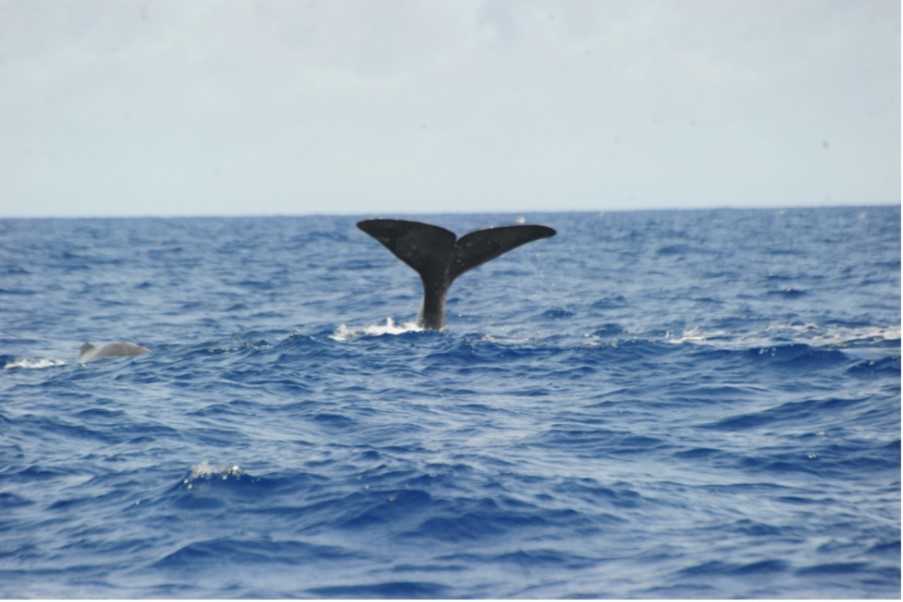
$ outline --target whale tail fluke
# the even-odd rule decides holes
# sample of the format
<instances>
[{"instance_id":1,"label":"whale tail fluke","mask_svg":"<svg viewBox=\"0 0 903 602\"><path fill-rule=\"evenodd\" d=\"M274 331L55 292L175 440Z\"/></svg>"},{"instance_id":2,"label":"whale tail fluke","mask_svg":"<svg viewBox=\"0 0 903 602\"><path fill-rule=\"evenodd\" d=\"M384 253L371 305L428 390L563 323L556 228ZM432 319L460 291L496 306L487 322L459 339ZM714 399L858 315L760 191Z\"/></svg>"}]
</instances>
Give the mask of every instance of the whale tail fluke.
<instances>
[{"instance_id":1,"label":"whale tail fluke","mask_svg":"<svg viewBox=\"0 0 903 602\"><path fill-rule=\"evenodd\" d=\"M413 221L384 219L375 219L358 222L358 227L381 243L397 257L420 274L425 284L428 280L443 279L449 258L454 251L456 235L441 227Z\"/></svg>"},{"instance_id":2,"label":"whale tail fluke","mask_svg":"<svg viewBox=\"0 0 903 602\"><path fill-rule=\"evenodd\" d=\"M374 219L358 222L357 226L384 245L397 257L420 274L424 289L424 302L420 320L421 325L426 328L440 329L444 323L444 302L447 289L456 278L465 272L528 242L555 235L555 230L546 226L534 225L517 225L474 231L458 239L454 233L440 227L415 221L384 219Z\"/></svg>"},{"instance_id":3,"label":"whale tail fluke","mask_svg":"<svg viewBox=\"0 0 903 602\"><path fill-rule=\"evenodd\" d=\"M450 275L452 280L463 273L526 243L543 238L554 236L557 232L550 227L538 225L515 225L474 231L457 240L455 246L455 252Z\"/></svg>"}]
</instances>

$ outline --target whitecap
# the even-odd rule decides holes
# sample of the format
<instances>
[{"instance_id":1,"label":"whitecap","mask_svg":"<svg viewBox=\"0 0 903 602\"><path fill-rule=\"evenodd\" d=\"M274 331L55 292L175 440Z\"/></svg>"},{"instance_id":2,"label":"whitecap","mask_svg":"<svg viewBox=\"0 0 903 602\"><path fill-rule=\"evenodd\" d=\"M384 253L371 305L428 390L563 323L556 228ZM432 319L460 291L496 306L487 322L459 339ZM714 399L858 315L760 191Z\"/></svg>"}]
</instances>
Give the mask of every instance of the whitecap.
<instances>
[{"instance_id":1,"label":"whitecap","mask_svg":"<svg viewBox=\"0 0 903 602\"><path fill-rule=\"evenodd\" d=\"M722 330L707 330L697 327L692 327L684 330L679 334L668 331L665 335L665 341L672 344L680 344L687 343L700 345L715 344L728 348L739 348L768 347L778 344L799 343L817 347L843 347L850 344L867 342L892 341L900 339L901 331L900 326L881 327L877 326L824 328L811 323L778 324L772 322L761 332L729 332Z\"/></svg>"},{"instance_id":2,"label":"whitecap","mask_svg":"<svg viewBox=\"0 0 903 602\"><path fill-rule=\"evenodd\" d=\"M836 345L843 345L855 342L882 341L891 341L901 339L901 328L898 326L882 327L878 326L867 326L865 327L843 327L832 329L826 332L817 335L813 338L817 344Z\"/></svg>"},{"instance_id":3,"label":"whitecap","mask_svg":"<svg viewBox=\"0 0 903 602\"><path fill-rule=\"evenodd\" d=\"M535 339L531 337L521 336L522 337L512 336L505 336L499 335L485 334L480 337L479 341L495 344L501 346L519 346L532 343Z\"/></svg>"},{"instance_id":4,"label":"whitecap","mask_svg":"<svg viewBox=\"0 0 903 602\"><path fill-rule=\"evenodd\" d=\"M234 464L216 465L212 465L206 459L200 463L192 467L190 476L184 479L183 483L187 489L192 489L193 483L199 480L208 480L216 478L220 478L225 481L231 477L238 478L242 476L242 472L239 466Z\"/></svg>"},{"instance_id":5,"label":"whitecap","mask_svg":"<svg viewBox=\"0 0 903 602\"><path fill-rule=\"evenodd\" d=\"M666 342L673 344L692 343L704 343L716 339L722 339L730 335L727 332L718 330L714 331L705 331L698 327L692 327L682 331L680 335L676 335L670 331L666 332L665 337Z\"/></svg>"},{"instance_id":6,"label":"whitecap","mask_svg":"<svg viewBox=\"0 0 903 602\"><path fill-rule=\"evenodd\" d=\"M199 464L192 467L191 478L195 478L217 476L221 476L226 479L229 476L240 476L241 470L238 465L230 464L218 466L212 464L205 460Z\"/></svg>"},{"instance_id":7,"label":"whitecap","mask_svg":"<svg viewBox=\"0 0 903 602\"><path fill-rule=\"evenodd\" d=\"M782 333L802 342L820 346L843 346L851 343L862 342L893 341L901 338L901 326L845 326L821 328L814 324L806 323L804 324L771 324L766 330L771 333L775 332Z\"/></svg>"},{"instance_id":8,"label":"whitecap","mask_svg":"<svg viewBox=\"0 0 903 602\"><path fill-rule=\"evenodd\" d=\"M21 358L5 364L4 369L41 369L53 367L62 366L66 364L66 362L62 360L46 358Z\"/></svg>"},{"instance_id":9,"label":"whitecap","mask_svg":"<svg viewBox=\"0 0 903 602\"><path fill-rule=\"evenodd\" d=\"M400 324L396 324L392 318L389 316L384 324L367 325L360 327L349 327L344 324L340 324L336 329L328 338L338 342L346 342L360 336L372 336L399 335L411 332L420 332L424 329L414 321L407 322Z\"/></svg>"}]
</instances>

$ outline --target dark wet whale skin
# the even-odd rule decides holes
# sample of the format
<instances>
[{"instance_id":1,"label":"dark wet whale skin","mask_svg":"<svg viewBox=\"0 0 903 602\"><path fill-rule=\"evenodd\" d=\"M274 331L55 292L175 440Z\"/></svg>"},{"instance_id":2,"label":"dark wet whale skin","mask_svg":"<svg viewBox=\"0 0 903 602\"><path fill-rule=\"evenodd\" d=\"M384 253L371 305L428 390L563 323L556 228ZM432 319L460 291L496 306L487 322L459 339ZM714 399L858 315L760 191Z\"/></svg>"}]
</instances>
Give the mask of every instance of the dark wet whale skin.
<instances>
[{"instance_id":1,"label":"dark wet whale skin","mask_svg":"<svg viewBox=\"0 0 903 602\"><path fill-rule=\"evenodd\" d=\"M456 278L465 272L531 241L554 236L557 232L549 227L541 225L516 225L472 231L459 239L454 233L438 226L414 221L387 219L374 219L357 222L359 228L379 241L401 260L418 272L423 283L424 299L419 318L419 325L426 329L441 330L445 323L445 302L448 290Z\"/></svg>"}]
</instances>

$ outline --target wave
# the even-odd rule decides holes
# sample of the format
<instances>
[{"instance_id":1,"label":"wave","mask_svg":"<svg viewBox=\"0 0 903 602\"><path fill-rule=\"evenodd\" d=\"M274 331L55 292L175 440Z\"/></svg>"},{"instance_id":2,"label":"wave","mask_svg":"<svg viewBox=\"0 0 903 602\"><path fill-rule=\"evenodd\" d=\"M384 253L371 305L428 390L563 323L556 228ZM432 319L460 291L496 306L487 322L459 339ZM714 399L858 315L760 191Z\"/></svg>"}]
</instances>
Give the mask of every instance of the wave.
<instances>
[{"instance_id":1,"label":"wave","mask_svg":"<svg viewBox=\"0 0 903 602\"><path fill-rule=\"evenodd\" d=\"M203 566L222 567L223 558L228 558L232 564L269 564L273 563L294 565L300 563L321 561L328 562L361 557L360 555L340 547L314 544L302 541L267 538L254 539L250 538L244 539L218 537L189 543L166 555L154 564L155 568L190 570L195 570Z\"/></svg>"},{"instance_id":2,"label":"wave","mask_svg":"<svg viewBox=\"0 0 903 602\"><path fill-rule=\"evenodd\" d=\"M805 290L792 287L784 287L783 289L771 290L766 293L768 296L777 297L789 300L802 298L807 296L810 294Z\"/></svg>"},{"instance_id":3,"label":"wave","mask_svg":"<svg viewBox=\"0 0 903 602\"><path fill-rule=\"evenodd\" d=\"M422 332L411 320L421 295L415 275L355 229L354 218L90 221L22 222L0 249L28 244L29 276L13 276L1 288L40 290L42 304L6 303L0 343L0 537L0 597L311 597L800 597L805 595L887 597L899 594L900 415L899 208L850 231L842 213L789 212L773 232L764 212L667 213L553 217L562 236L474 271L451 290L447 330ZM76 346L87 337L146 337L154 352L139 362L100 362L80 369ZM460 231L485 225L486 217L452 216L445 222ZM118 267L95 259L125 257ZM69 247L76 253L61 261L56 253ZM818 243L824 233L840 243Z\"/></svg>"},{"instance_id":4,"label":"wave","mask_svg":"<svg viewBox=\"0 0 903 602\"><path fill-rule=\"evenodd\" d=\"M46 358L15 358L12 356L4 356L0 355L0 363L4 363L4 369L43 369L67 365L67 362L58 359Z\"/></svg>"},{"instance_id":5,"label":"wave","mask_svg":"<svg viewBox=\"0 0 903 602\"><path fill-rule=\"evenodd\" d=\"M393 581L374 583L326 586L313 588L305 592L314 597L321 598L389 598L437 598L448 597L449 587L439 583L418 581Z\"/></svg>"},{"instance_id":6,"label":"wave","mask_svg":"<svg viewBox=\"0 0 903 602\"><path fill-rule=\"evenodd\" d=\"M220 478L226 480L231 477L238 478L242 475L241 469L238 465L230 464L219 466L211 465L206 460L192 467L190 476L182 482L190 489L193 482L202 479Z\"/></svg>"},{"instance_id":7,"label":"wave","mask_svg":"<svg viewBox=\"0 0 903 602\"><path fill-rule=\"evenodd\" d=\"M664 339L671 344L693 343L706 344L715 343L719 346L732 349L769 347L792 344L804 344L817 347L834 347L839 348L872 344L899 346L901 335L901 326L858 325L854 326L841 326L833 325L821 326L811 323L770 323L761 331L746 331L738 329L707 329L695 326L683 329L679 334L668 330Z\"/></svg>"},{"instance_id":8,"label":"wave","mask_svg":"<svg viewBox=\"0 0 903 602\"><path fill-rule=\"evenodd\" d=\"M829 415L838 413L867 401L867 398L830 398L815 400L787 402L765 410L753 413L730 416L707 426L709 428L734 431L751 429L778 423L784 424L797 423L810 425L823 420Z\"/></svg>"},{"instance_id":9,"label":"wave","mask_svg":"<svg viewBox=\"0 0 903 602\"><path fill-rule=\"evenodd\" d=\"M898 355L897 357L885 357L878 359L863 360L848 368L847 372L852 375L863 376L873 376L879 374L884 374L889 376L901 374L901 359Z\"/></svg>"},{"instance_id":10,"label":"wave","mask_svg":"<svg viewBox=\"0 0 903 602\"><path fill-rule=\"evenodd\" d=\"M814 368L832 365L845 361L848 357L842 352L837 350L814 347L800 343L795 344L781 345L751 349L746 351L747 357L758 360L765 360L775 365L796 368Z\"/></svg>"}]
</instances>

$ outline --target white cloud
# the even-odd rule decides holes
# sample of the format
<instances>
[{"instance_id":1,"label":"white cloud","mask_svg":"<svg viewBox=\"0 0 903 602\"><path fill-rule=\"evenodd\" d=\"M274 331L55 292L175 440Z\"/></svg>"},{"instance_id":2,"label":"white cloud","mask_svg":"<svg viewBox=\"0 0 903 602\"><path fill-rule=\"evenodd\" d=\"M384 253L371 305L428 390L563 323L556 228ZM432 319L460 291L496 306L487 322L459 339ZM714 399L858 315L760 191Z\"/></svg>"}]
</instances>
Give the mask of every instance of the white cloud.
<instances>
[{"instance_id":1,"label":"white cloud","mask_svg":"<svg viewBox=\"0 0 903 602\"><path fill-rule=\"evenodd\" d=\"M900 105L899 5L894 1L744 1L378 2L173 1L64 3L17 0L0 3L0 166L0 215L360 212L606 208L612 207L889 202L899 201Z\"/></svg>"}]
</instances>

